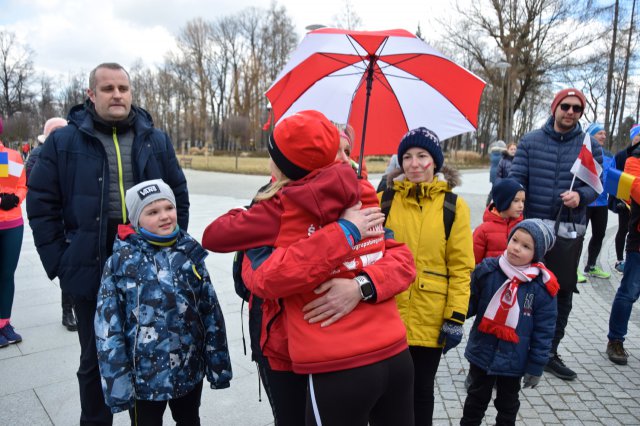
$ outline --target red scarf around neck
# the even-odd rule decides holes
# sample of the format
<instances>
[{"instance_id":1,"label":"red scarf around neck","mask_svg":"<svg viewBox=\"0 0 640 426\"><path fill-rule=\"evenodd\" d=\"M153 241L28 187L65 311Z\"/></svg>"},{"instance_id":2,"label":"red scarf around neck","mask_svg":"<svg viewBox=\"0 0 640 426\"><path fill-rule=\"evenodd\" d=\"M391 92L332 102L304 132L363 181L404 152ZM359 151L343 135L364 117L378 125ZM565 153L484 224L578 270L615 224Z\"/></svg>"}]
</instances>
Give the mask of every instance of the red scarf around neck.
<instances>
[{"instance_id":1,"label":"red scarf around neck","mask_svg":"<svg viewBox=\"0 0 640 426\"><path fill-rule=\"evenodd\" d=\"M543 263L539 262L518 267L511 264L507 261L505 254L499 257L499 266L508 278L493 296L478 327L479 331L497 336L501 340L518 343L519 339L516 330L520 314L520 307L517 301L517 294L519 285L524 282L529 282L541 274L546 289L552 297L555 297L559 289L559 285L554 274L545 267Z\"/></svg>"}]
</instances>

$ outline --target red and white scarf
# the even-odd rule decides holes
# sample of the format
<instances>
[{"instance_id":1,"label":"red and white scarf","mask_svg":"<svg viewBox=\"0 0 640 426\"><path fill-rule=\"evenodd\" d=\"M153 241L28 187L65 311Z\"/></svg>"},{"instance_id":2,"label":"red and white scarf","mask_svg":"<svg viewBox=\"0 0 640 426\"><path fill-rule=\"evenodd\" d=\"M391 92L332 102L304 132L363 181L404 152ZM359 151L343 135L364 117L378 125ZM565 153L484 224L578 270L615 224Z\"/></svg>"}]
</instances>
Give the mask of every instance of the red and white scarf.
<instances>
[{"instance_id":1,"label":"red and white scarf","mask_svg":"<svg viewBox=\"0 0 640 426\"><path fill-rule=\"evenodd\" d=\"M524 282L529 282L540 274L547 290L554 298L558 291L559 285L555 275L540 262L522 266L515 266L509 263L504 254L499 259L499 266L508 278L493 296L478 327L479 331L497 336L501 340L518 343L519 339L516 329L520 315L520 307L517 301L517 294L519 285Z\"/></svg>"}]
</instances>

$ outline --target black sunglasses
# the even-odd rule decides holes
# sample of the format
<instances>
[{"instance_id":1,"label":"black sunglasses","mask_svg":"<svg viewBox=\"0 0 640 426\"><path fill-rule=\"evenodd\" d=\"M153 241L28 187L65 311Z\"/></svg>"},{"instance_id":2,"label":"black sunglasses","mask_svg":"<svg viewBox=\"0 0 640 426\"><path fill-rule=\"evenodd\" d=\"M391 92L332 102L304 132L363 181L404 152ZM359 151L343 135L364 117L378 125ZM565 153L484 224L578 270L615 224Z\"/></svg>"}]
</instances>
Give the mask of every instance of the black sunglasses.
<instances>
[{"instance_id":1,"label":"black sunglasses","mask_svg":"<svg viewBox=\"0 0 640 426\"><path fill-rule=\"evenodd\" d=\"M582 113L583 111L583 107L579 105L574 105L563 103L560 105L561 110L566 112L567 111L571 108L573 108L573 112L576 113Z\"/></svg>"}]
</instances>

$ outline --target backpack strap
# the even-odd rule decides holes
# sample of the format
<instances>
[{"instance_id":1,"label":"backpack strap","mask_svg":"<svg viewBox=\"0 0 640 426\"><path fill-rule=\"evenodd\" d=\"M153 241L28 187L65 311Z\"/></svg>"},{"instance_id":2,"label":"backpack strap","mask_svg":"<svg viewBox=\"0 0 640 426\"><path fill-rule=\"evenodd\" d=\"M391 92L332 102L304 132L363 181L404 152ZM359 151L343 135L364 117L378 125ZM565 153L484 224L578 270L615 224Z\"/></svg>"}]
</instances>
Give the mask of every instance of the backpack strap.
<instances>
[{"instance_id":1,"label":"backpack strap","mask_svg":"<svg viewBox=\"0 0 640 426\"><path fill-rule=\"evenodd\" d=\"M395 193L393 186L386 188L385 189L381 197L380 208L381 206L381 212L385 215L384 219L383 228L386 224L391 207L392 203Z\"/></svg>"},{"instance_id":2,"label":"backpack strap","mask_svg":"<svg viewBox=\"0 0 640 426\"><path fill-rule=\"evenodd\" d=\"M443 208L443 219L445 231L445 239L448 240L450 235L453 223L455 219L456 211L457 194L450 192L445 192L445 196Z\"/></svg>"},{"instance_id":3,"label":"backpack strap","mask_svg":"<svg viewBox=\"0 0 640 426\"><path fill-rule=\"evenodd\" d=\"M448 240L451 232L456 213L457 194L450 192L445 192L445 196L443 208L443 221L445 232L445 239ZM383 226L385 226L388 218L395 192L393 187L384 189L384 191L382 195L380 204L382 213L385 215Z\"/></svg>"}]
</instances>

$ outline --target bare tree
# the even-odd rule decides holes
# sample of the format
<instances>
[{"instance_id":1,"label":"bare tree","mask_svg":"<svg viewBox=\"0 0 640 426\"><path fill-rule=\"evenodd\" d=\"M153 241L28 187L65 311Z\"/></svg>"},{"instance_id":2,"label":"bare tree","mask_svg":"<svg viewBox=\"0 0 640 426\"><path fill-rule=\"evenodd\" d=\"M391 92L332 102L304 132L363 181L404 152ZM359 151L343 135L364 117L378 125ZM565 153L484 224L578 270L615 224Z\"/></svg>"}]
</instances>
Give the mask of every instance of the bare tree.
<instances>
[{"instance_id":1,"label":"bare tree","mask_svg":"<svg viewBox=\"0 0 640 426\"><path fill-rule=\"evenodd\" d=\"M30 96L28 89L30 77L33 75L33 53L31 49L28 45L24 45L18 42L14 33L6 31L0 31L0 83L2 92L0 95L0 113L7 117L11 117L16 111L25 111L26 101Z\"/></svg>"},{"instance_id":2,"label":"bare tree","mask_svg":"<svg viewBox=\"0 0 640 426\"><path fill-rule=\"evenodd\" d=\"M622 125L624 113L626 97L627 85L630 59L632 55L632 39L634 32L634 19L636 0L633 0L629 27L628 34L628 39L625 51L625 60L623 76L622 81L622 98L620 104L620 108L619 121L618 130L622 129ZM621 132L618 132L618 140L620 141L622 138Z\"/></svg>"},{"instance_id":3,"label":"bare tree","mask_svg":"<svg viewBox=\"0 0 640 426\"><path fill-rule=\"evenodd\" d=\"M445 23L448 27L449 43L469 54L492 86L503 87L502 107L499 121L498 137L509 137L510 127L517 133L526 130L523 125L526 115L538 107L524 103L539 101L548 89L552 76L562 70L575 65L579 58L578 51L592 42L599 35L588 32L588 25L575 26L575 10L582 10L578 5L560 0L479 0L471 3L469 8L457 7L460 18L451 23ZM497 65L501 62L507 65L504 74L495 72ZM514 115L521 121L511 126ZM581 16L583 21L589 17Z\"/></svg>"},{"instance_id":4,"label":"bare tree","mask_svg":"<svg viewBox=\"0 0 640 426\"><path fill-rule=\"evenodd\" d=\"M614 13L612 39L611 48L609 56L609 60L607 78L606 96L605 113L605 130L608 135L612 135L611 128L610 114L611 104L611 94L613 79L613 69L615 61L615 52L617 44L618 12L619 14L619 0L615 0ZM611 147L612 141L609 137L609 147Z\"/></svg>"},{"instance_id":5,"label":"bare tree","mask_svg":"<svg viewBox=\"0 0 640 426\"><path fill-rule=\"evenodd\" d=\"M59 102L61 105L61 112L63 116L67 115L72 107L79 104L82 104L86 98L86 90L88 86L87 76L86 75L79 73L67 76L66 84L62 88L59 95Z\"/></svg>"},{"instance_id":6,"label":"bare tree","mask_svg":"<svg viewBox=\"0 0 640 426\"><path fill-rule=\"evenodd\" d=\"M334 15L334 25L338 28L346 29L351 30L356 30L362 26L362 20L355 10L355 8L350 0L344 0L342 10L338 14Z\"/></svg>"}]
</instances>

